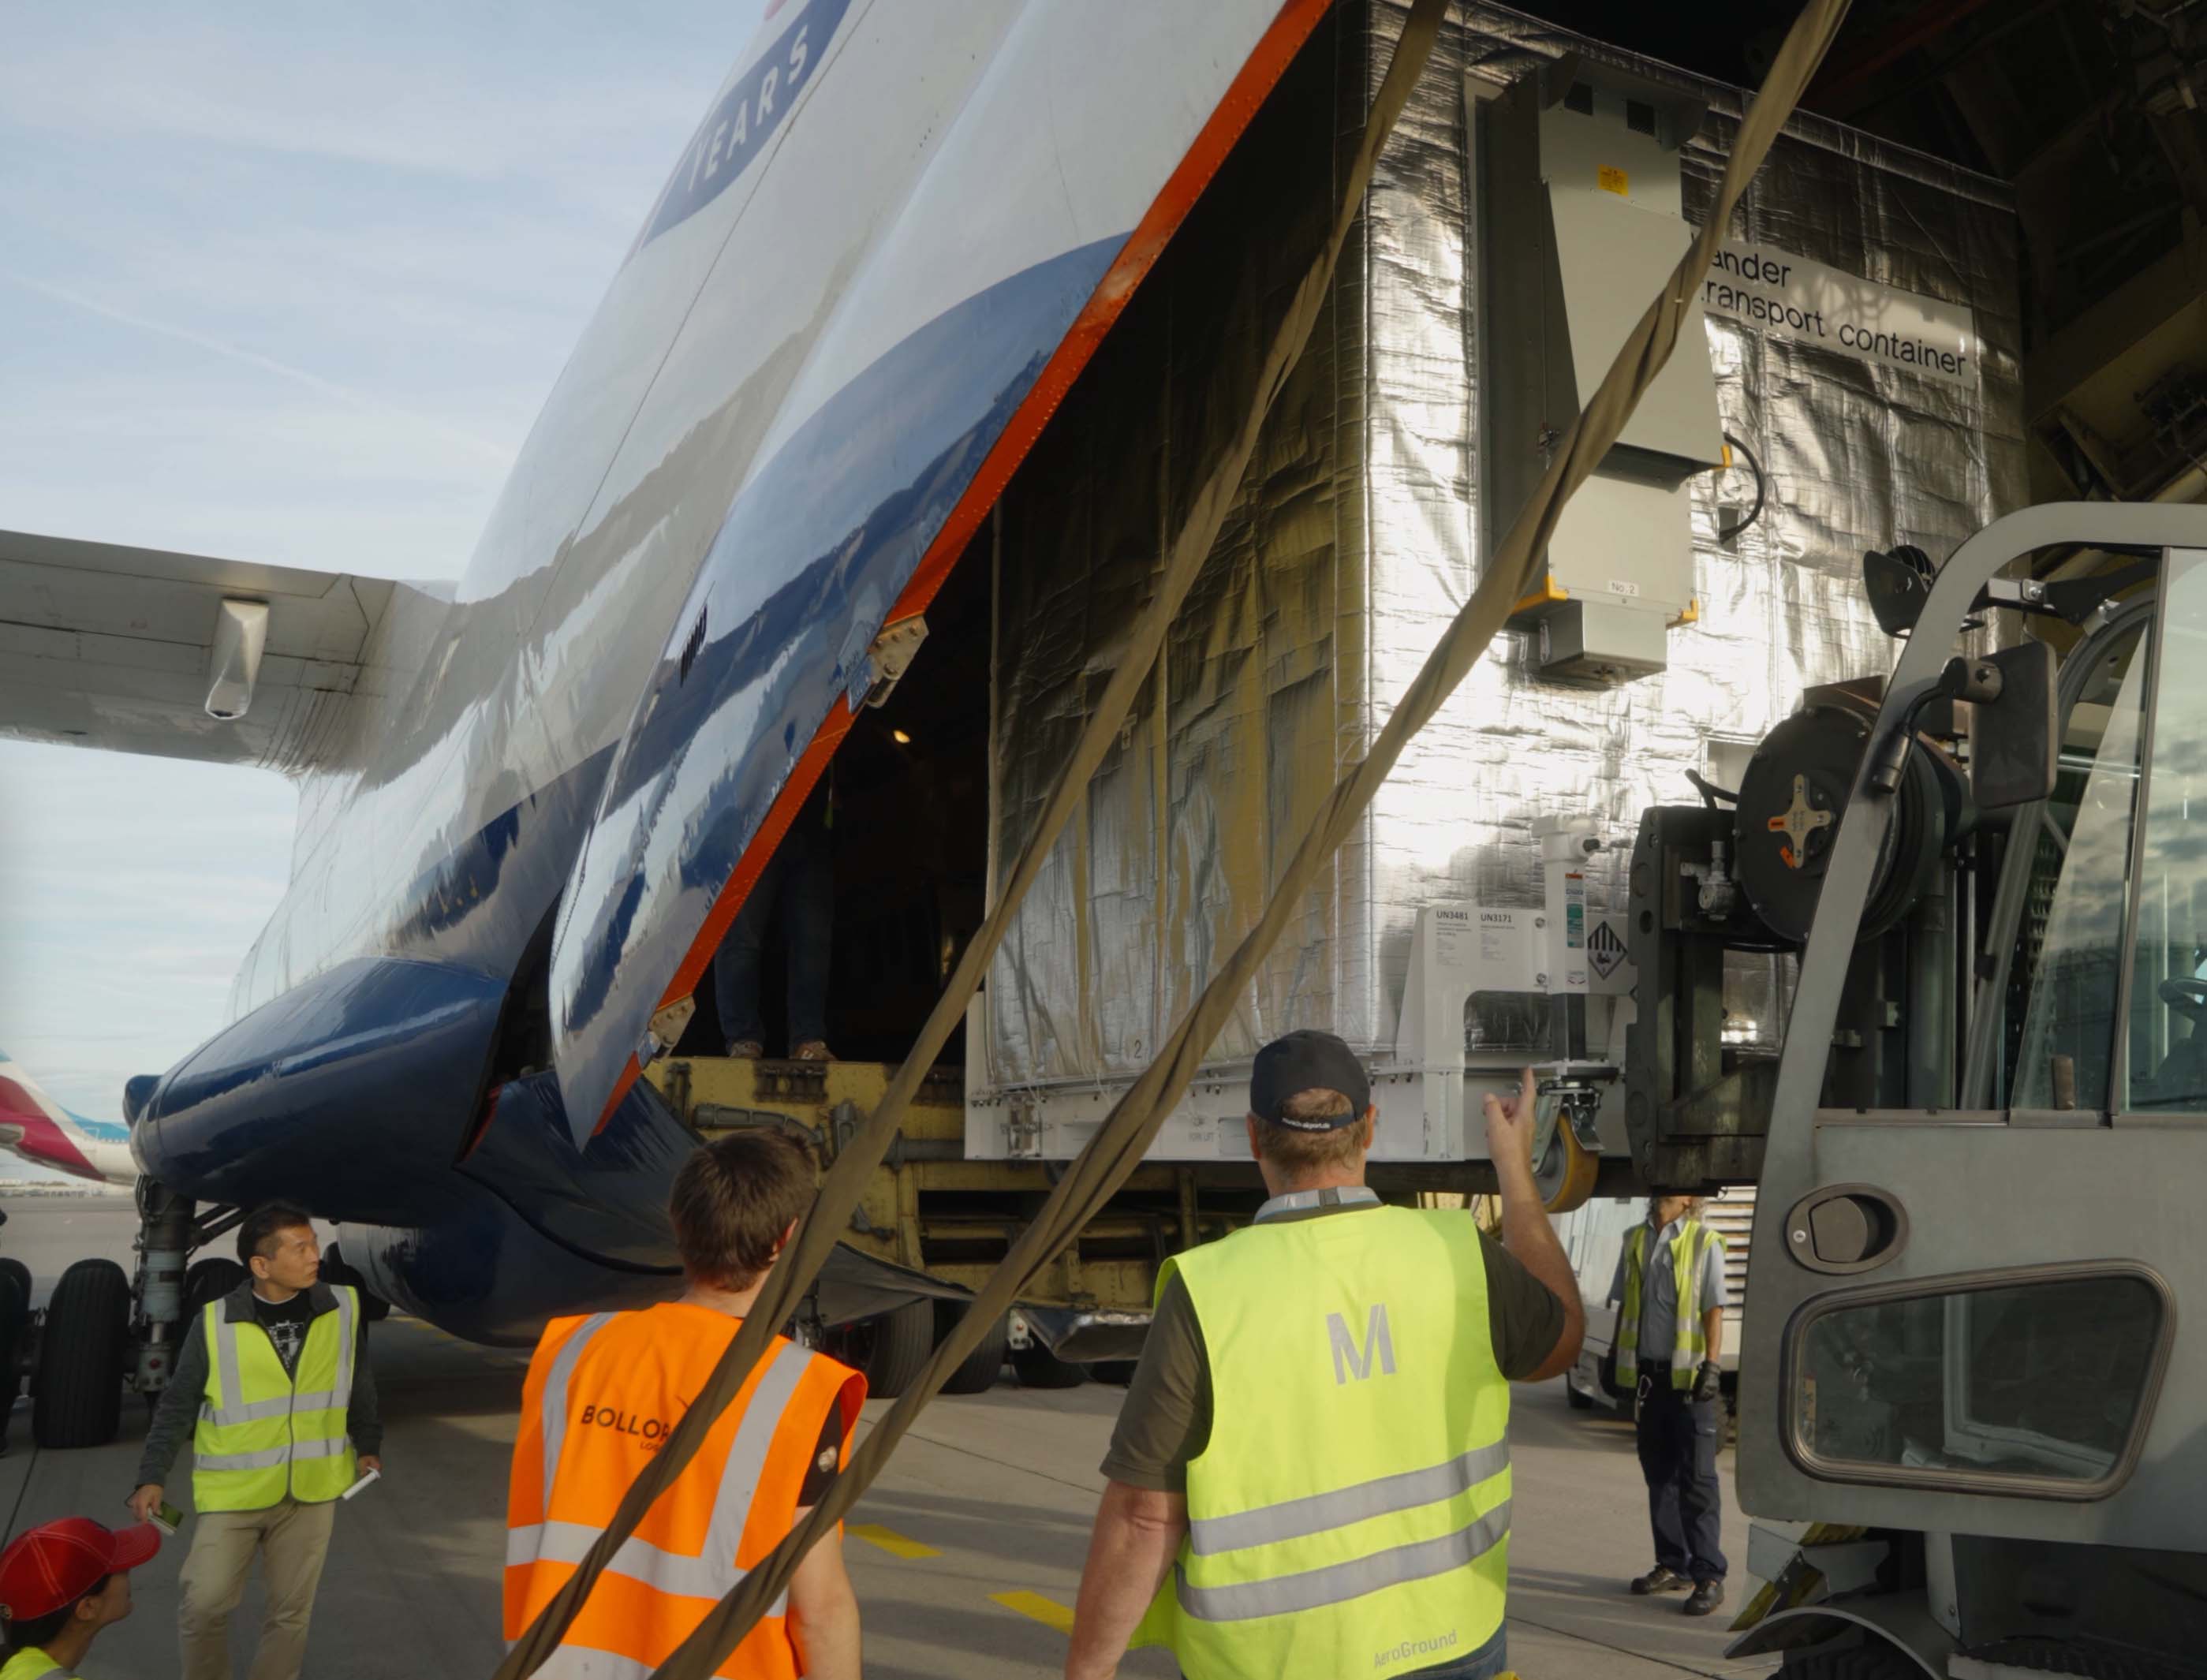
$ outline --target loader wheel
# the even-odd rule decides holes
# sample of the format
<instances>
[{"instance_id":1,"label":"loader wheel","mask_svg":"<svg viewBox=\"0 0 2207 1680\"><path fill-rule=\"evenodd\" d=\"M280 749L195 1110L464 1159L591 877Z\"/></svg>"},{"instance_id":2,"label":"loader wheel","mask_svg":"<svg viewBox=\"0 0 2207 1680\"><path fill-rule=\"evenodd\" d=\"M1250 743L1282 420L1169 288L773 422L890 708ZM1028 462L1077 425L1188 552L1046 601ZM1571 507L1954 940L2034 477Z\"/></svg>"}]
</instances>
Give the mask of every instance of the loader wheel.
<instances>
[{"instance_id":1,"label":"loader wheel","mask_svg":"<svg viewBox=\"0 0 2207 1680\"><path fill-rule=\"evenodd\" d=\"M933 1354L935 1322L933 1300L921 1299L835 1331L830 1347L835 1356L860 1371L866 1378L870 1397L896 1399L921 1374Z\"/></svg>"},{"instance_id":2,"label":"loader wheel","mask_svg":"<svg viewBox=\"0 0 2207 1680\"><path fill-rule=\"evenodd\" d=\"M1918 1680L1924 1671L1917 1662L1882 1638L1873 1635L1862 1643L1836 1649L1827 1647L1787 1657L1777 1671L1773 1680Z\"/></svg>"},{"instance_id":3,"label":"loader wheel","mask_svg":"<svg viewBox=\"0 0 2207 1680\"><path fill-rule=\"evenodd\" d=\"M130 1298L129 1282L118 1264L105 1259L86 1259L72 1264L58 1281L45 1314L33 1392L33 1432L35 1444L43 1449L70 1449L103 1445L113 1439L119 1430Z\"/></svg>"},{"instance_id":4,"label":"loader wheel","mask_svg":"<svg viewBox=\"0 0 2207 1680\"><path fill-rule=\"evenodd\" d=\"M966 1359L953 1371L942 1385L942 1394L967 1395L986 1392L995 1386L1008 1354L1008 1324L1002 1316ZM938 1342L947 1337L966 1311L966 1303L938 1300L934 1307Z\"/></svg>"},{"instance_id":5,"label":"loader wheel","mask_svg":"<svg viewBox=\"0 0 2207 1680\"><path fill-rule=\"evenodd\" d=\"M1535 1184L1546 1210L1552 1214L1568 1212L1582 1206L1593 1195L1600 1164L1600 1156L1584 1148L1573 1128L1562 1116L1558 1116L1548 1145L1534 1170Z\"/></svg>"},{"instance_id":6,"label":"loader wheel","mask_svg":"<svg viewBox=\"0 0 2207 1680\"><path fill-rule=\"evenodd\" d=\"M1080 1364L1059 1359L1038 1339L1025 1348L1012 1349L1010 1359L1021 1387L1040 1390L1067 1390L1079 1386L1086 1380L1087 1372Z\"/></svg>"}]
</instances>

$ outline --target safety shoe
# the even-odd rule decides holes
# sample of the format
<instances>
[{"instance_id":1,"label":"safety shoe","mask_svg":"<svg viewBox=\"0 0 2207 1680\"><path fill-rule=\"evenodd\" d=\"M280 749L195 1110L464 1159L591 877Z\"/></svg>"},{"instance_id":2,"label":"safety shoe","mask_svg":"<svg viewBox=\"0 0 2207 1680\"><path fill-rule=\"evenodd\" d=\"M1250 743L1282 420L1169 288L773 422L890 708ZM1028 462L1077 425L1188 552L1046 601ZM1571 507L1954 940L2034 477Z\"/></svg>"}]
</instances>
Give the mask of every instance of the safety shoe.
<instances>
[{"instance_id":1,"label":"safety shoe","mask_svg":"<svg viewBox=\"0 0 2207 1680\"><path fill-rule=\"evenodd\" d=\"M763 1055L763 1044L756 1039L731 1040L727 1048L727 1056L732 1059L761 1059Z\"/></svg>"},{"instance_id":2,"label":"safety shoe","mask_svg":"<svg viewBox=\"0 0 2207 1680\"><path fill-rule=\"evenodd\" d=\"M824 1041L815 1039L802 1042L796 1045L792 1053L792 1059L810 1061L826 1061L833 1059L828 1048Z\"/></svg>"},{"instance_id":3,"label":"safety shoe","mask_svg":"<svg viewBox=\"0 0 2207 1680\"><path fill-rule=\"evenodd\" d=\"M1692 1585L1689 1578L1660 1564L1645 1575L1630 1581L1630 1591L1636 1595L1647 1595L1686 1590Z\"/></svg>"},{"instance_id":4,"label":"safety shoe","mask_svg":"<svg viewBox=\"0 0 2207 1680\"><path fill-rule=\"evenodd\" d=\"M1695 1584L1691 1593L1682 1606L1683 1613L1689 1616L1705 1616L1710 1614L1722 1603L1725 1595L1722 1582L1718 1581L1704 1581Z\"/></svg>"}]
</instances>

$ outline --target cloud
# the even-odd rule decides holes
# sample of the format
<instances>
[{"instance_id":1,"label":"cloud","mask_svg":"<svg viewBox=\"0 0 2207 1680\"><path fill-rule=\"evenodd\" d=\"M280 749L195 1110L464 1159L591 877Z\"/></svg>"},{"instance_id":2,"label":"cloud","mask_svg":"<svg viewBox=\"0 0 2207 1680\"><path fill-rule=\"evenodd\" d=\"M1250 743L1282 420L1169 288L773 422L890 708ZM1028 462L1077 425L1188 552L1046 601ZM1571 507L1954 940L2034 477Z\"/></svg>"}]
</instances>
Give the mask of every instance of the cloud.
<instances>
[{"instance_id":1,"label":"cloud","mask_svg":"<svg viewBox=\"0 0 2207 1680\"><path fill-rule=\"evenodd\" d=\"M502 467L511 465L513 447L474 436L430 417L416 415L317 374L191 328L154 320L24 274L0 271L0 278L42 295L141 331L158 334L288 380L353 407L382 414L474 451Z\"/></svg>"},{"instance_id":2,"label":"cloud","mask_svg":"<svg viewBox=\"0 0 2207 1680\"><path fill-rule=\"evenodd\" d=\"M93 8L17 9L0 65L0 526L373 575L451 578L464 566L528 427L661 183L757 16L759 1L667 0L648 19L588 3L461 8L406 0L354 10L119 1ZM0 1043L70 1108L113 1116L125 1078L170 1067L225 1023L231 978L286 889L297 798L291 785L266 773L0 742Z\"/></svg>"},{"instance_id":3,"label":"cloud","mask_svg":"<svg viewBox=\"0 0 2207 1680\"><path fill-rule=\"evenodd\" d=\"M639 138L679 131L660 158L666 169L744 40L743 8L660 7L648 26L595 9L532 9L525 21L480 9L383 8L220 16L218 9L103 8L104 29L52 16L17 19L0 72L0 107L24 128L72 138L237 150L436 181L488 183L556 180L564 194L607 214L641 217L620 156Z\"/></svg>"},{"instance_id":4,"label":"cloud","mask_svg":"<svg viewBox=\"0 0 2207 1680\"><path fill-rule=\"evenodd\" d=\"M224 1011L230 973L280 898L288 869L296 796L290 784L265 771L155 760L117 761L75 750L0 741L0 1043L67 1106L94 1117L115 1117L124 1078L168 1067L215 1030Z\"/></svg>"}]
</instances>

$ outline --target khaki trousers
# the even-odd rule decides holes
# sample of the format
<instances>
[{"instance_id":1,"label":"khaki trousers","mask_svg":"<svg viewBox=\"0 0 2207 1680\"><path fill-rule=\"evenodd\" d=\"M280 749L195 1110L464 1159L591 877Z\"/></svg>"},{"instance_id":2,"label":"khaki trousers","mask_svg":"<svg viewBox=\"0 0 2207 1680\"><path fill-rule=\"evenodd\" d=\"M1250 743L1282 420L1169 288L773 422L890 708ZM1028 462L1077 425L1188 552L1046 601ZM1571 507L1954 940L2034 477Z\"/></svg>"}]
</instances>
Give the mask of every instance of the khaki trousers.
<instances>
[{"instance_id":1,"label":"khaki trousers","mask_svg":"<svg viewBox=\"0 0 2207 1680\"><path fill-rule=\"evenodd\" d=\"M260 1511L201 1513L193 1519L195 1533L180 1576L179 1627L184 1680L231 1680L227 1635L229 1619L242 1597L256 1552L261 1553L266 1610L249 1680L297 1680L302 1672L312 1608L332 1531L335 1503L302 1504L288 1498L281 1504Z\"/></svg>"}]
</instances>

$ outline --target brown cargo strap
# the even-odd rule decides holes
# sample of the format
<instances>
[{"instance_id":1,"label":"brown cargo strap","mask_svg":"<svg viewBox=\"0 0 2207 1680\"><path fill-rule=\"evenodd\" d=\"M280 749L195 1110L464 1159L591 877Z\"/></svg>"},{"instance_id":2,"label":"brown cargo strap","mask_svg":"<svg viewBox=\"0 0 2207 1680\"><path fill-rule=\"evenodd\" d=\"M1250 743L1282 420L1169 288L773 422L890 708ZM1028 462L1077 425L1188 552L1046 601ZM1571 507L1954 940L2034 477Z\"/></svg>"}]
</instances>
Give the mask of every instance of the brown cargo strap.
<instances>
[{"instance_id":1,"label":"brown cargo strap","mask_svg":"<svg viewBox=\"0 0 2207 1680\"><path fill-rule=\"evenodd\" d=\"M1604 457L1666 360L1737 204L1837 33L1848 0L1809 0L1741 124L1711 216L1658 297L1647 307L1583 413L1566 429L1546 469L1467 603L1420 668L1368 754L1336 785L1253 925L1140 1078L1121 1097L919 1376L878 1423L807 1519L751 1571L656 1671L653 1680L706 1680L787 1587L802 1556L848 1513L924 1406L1040 1270L1098 1213L1135 1168L1322 866L1349 835L1412 736L1432 717L1486 649L1532 581L1567 499ZM895 1135L905 1109L960 1021L1020 904L1121 728L1236 494L1267 415L1313 328L1377 161L1445 18L1446 0L1415 0L1349 173L1331 236L1303 279L1271 344L1248 410L1233 443L1191 503L1157 588L1000 896L865 1127L838 1155L813 1205L712 1376L573 1575L508 1653L497 1680L522 1680L551 1655L606 1564L660 1494L680 1474L760 1357L769 1337L796 1312Z\"/></svg>"}]
</instances>

